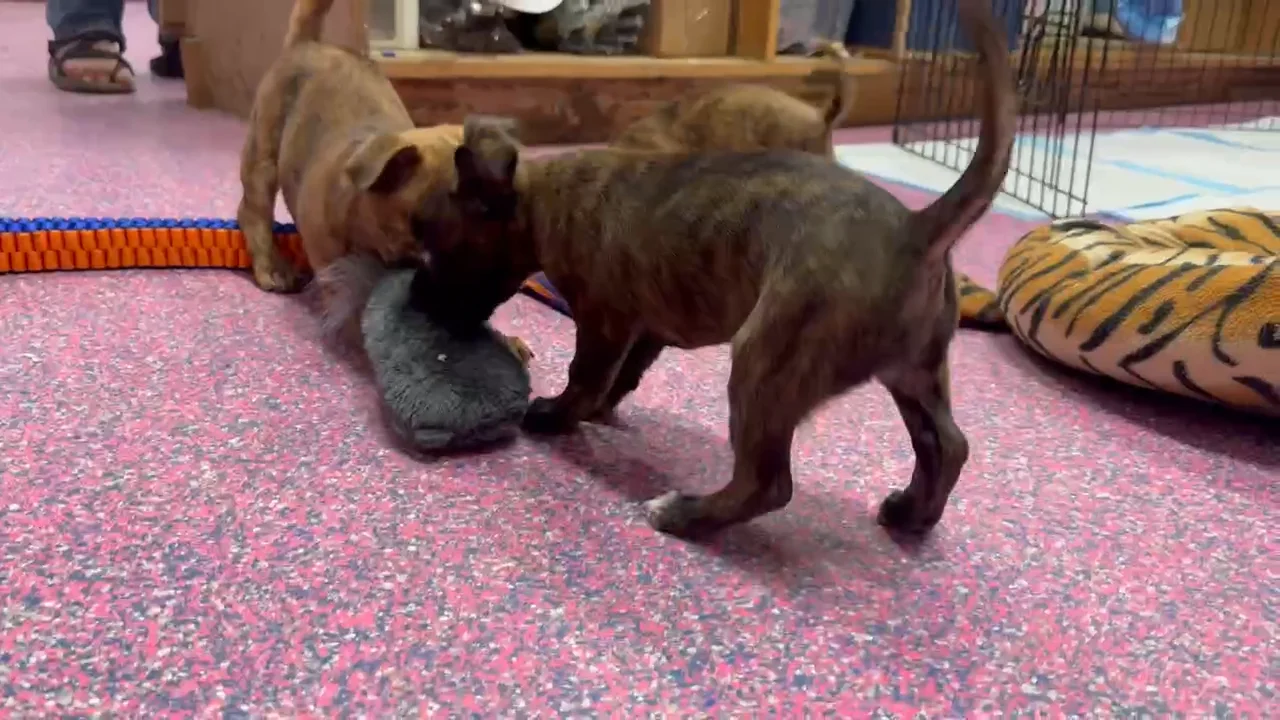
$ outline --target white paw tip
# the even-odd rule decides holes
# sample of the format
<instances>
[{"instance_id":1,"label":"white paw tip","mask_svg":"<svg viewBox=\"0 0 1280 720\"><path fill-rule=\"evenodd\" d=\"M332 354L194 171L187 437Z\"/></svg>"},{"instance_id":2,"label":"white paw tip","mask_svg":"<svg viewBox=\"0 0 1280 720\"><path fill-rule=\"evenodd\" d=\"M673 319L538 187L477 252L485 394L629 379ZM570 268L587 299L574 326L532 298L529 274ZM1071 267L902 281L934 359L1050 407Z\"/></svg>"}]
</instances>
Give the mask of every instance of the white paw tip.
<instances>
[{"instance_id":1,"label":"white paw tip","mask_svg":"<svg viewBox=\"0 0 1280 720\"><path fill-rule=\"evenodd\" d=\"M679 499L680 493L676 491L671 491L664 494L644 502L643 505L647 515L651 518L660 516Z\"/></svg>"}]
</instances>

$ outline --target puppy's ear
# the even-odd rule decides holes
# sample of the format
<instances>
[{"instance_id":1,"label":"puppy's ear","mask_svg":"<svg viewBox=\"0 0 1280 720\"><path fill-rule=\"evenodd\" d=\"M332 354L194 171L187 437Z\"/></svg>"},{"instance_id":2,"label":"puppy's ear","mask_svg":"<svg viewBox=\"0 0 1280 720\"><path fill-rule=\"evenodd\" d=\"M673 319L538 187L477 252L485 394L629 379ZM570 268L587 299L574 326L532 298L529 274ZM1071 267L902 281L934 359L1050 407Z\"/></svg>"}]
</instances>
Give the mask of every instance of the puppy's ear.
<instances>
[{"instance_id":1,"label":"puppy's ear","mask_svg":"<svg viewBox=\"0 0 1280 720\"><path fill-rule=\"evenodd\" d=\"M454 158L458 179L459 191L465 194L483 194L487 192L514 189L514 180L518 162L518 151L513 148L507 149L497 148L478 149L462 144L455 151Z\"/></svg>"},{"instance_id":2,"label":"puppy's ear","mask_svg":"<svg viewBox=\"0 0 1280 720\"><path fill-rule=\"evenodd\" d=\"M345 170L352 184L359 190L379 194L391 194L402 188L420 169L423 164L423 158L418 148L395 135L381 134L372 137L362 143L348 160Z\"/></svg>"},{"instance_id":3,"label":"puppy's ear","mask_svg":"<svg viewBox=\"0 0 1280 720\"><path fill-rule=\"evenodd\" d=\"M501 185L513 182L520 146L516 138L517 124L513 119L493 116L473 115L466 118L463 125L463 141L455 155L455 165L458 173L460 186L464 183L481 182Z\"/></svg>"},{"instance_id":4,"label":"puppy's ear","mask_svg":"<svg viewBox=\"0 0 1280 720\"><path fill-rule=\"evenodd\" d=\"M457 197L477 210L496 219L509 216L515 204L515 177L519 159L519 145L510 132L515 126L513 121L502 118L471 116L464 123L464 141L455 151L454 159L457 176Z\"/></svg>"},{"instance_id":5,"label":"puppy's ear","mask_svg":"<svg viewBox=\"0 0 1280 720\"><path fill-rule=\"evenodd\" d=\"M498 139L514 145L519 144L519 123L513 118L500 116L478 115L468 115L463 122L464 143L473 144L485 138Z\"/></svg>"}]
</instances>

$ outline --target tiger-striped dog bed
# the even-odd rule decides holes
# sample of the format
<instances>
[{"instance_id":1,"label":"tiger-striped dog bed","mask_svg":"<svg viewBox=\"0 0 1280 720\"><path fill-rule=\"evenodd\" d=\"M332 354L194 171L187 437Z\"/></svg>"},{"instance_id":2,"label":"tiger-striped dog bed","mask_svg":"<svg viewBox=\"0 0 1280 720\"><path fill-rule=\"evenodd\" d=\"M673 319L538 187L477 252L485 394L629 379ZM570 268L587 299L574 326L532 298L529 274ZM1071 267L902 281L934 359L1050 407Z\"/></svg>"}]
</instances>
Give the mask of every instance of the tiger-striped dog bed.
<instances>
[{"instance_id":1,"label":"tiger-striped dog bed","mask_svg":"<svg viewBox=\"0 0 1280 720\"><path fill-rule=\"evenodd\" d=\"M1056 362L1123 382L1256 412L1280 415L1280 213L1243 209L1221 209L1115 227L1089 220L1066 220L1037 229L1016 242L1001 265L996 292L985 289L963 275L957 276L962 327L1011 332L1032 350Z\"/></svg>"}]
</instances>

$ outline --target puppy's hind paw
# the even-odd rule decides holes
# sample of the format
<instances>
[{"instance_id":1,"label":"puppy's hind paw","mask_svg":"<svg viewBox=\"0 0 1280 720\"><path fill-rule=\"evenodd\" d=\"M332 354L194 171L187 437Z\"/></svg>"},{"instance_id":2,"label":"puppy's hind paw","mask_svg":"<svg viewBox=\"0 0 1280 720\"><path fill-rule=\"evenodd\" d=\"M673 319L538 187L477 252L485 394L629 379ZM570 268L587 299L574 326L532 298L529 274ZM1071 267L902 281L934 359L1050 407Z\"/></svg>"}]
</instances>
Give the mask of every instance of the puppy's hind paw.
<instances>
[{"instance_id":1,"label":"puppy's hind paw","mask_svg":"<svg viewBox=\"0 0 1280 720\"><path fill-rule=\"evenodd\" d=\"M533 400L528 407L522 422L522 426L527 432L546 435L565 434L574 429L576 423L566 416L554 399L540 397Z\"/></svg>"},{"instance_id":2,"label":"puppy's hind paw","mask_svg":"<svg viewBox=\"0 0 1280 720\"><path fill-rule=\"evenodd\" d=\"M923 503L901 490L895 490L887 496L880 506L877 518L877 523L889 530L904 534L921 535L928 533L941 519L941 512L928 512Z\"/></svg>"},{"instance_id":3,"label":"puppy's hind paw","mask_svg":"<svg viewBox=\"0 0 1280 720\"><path fill-rule=\"evenodd\" d=\"M672 491L647 501L643 505L648 523L651 527L661 533L688 540L703 538L715 532L720 526L712 522L702 513L698 497Z\"/></svg>"},{"instance_id":4,"label":"puppy's hind paw","mask_svg":"<svg viewBox=\"0 0 1280 720\"><path fill-rule=\"evenodd\" d=\"M292 266L286 265L282 266L262 267L255 266L253 270L254 279L259 288L269 292L289 294L299 292L305 284L305 277Z\"/></svg>"}]
</instances>

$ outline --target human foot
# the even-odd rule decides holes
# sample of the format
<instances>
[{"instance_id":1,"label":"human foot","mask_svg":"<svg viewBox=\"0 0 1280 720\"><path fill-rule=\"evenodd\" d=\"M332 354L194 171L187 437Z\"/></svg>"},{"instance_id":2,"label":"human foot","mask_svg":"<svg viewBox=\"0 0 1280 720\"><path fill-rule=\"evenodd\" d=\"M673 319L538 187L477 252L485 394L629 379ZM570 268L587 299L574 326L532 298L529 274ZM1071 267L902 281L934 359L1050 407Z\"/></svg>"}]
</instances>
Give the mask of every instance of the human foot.
<instances>
[{"instance_id":1,"label":"human foot","mask_svg":"<svg viewBox=\"0 0 1280 720\"><path fill-rule=\"evenodd\" d=\"M48 67L49 76L54 85L64 91L80 93L113 94L130 93L135 90L135 77L131 65L124 59L122 43L110 34L103 32L90 32L66 40L49 42L50 57Z\"/></svg>"}]
</instances>

